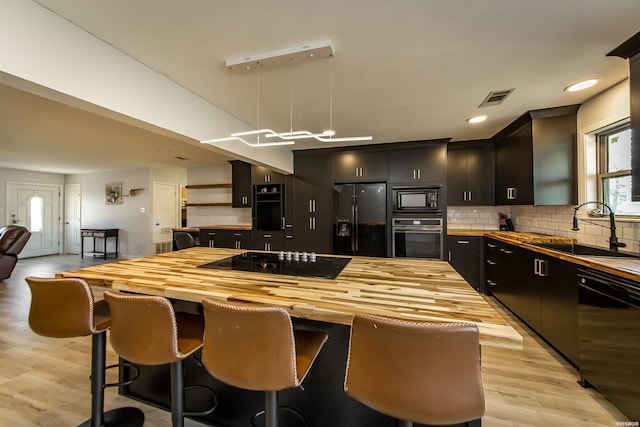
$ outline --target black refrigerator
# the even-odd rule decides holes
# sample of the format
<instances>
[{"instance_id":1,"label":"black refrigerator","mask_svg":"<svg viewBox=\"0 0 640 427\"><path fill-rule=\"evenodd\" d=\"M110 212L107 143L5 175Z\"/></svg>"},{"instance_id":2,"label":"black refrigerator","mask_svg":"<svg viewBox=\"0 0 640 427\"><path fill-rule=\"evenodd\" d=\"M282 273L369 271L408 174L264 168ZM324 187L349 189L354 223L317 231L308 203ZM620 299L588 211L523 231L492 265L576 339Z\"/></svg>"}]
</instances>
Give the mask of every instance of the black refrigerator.
<instances>
[{"instance_id":1,"label":"black refrigerator","mask_svg":"<svg viewBox=\"0 0 640 427\"><path fill-rule=\"evenodd\" d=\"M357 255L385 257L387 252L386 247L386 207L387 203L385 183L364 183L360 184L346 184L334 185L334 208L335 212L333 241L334 245L334 254L345 255Z\"/></svg>"}]
</instances>

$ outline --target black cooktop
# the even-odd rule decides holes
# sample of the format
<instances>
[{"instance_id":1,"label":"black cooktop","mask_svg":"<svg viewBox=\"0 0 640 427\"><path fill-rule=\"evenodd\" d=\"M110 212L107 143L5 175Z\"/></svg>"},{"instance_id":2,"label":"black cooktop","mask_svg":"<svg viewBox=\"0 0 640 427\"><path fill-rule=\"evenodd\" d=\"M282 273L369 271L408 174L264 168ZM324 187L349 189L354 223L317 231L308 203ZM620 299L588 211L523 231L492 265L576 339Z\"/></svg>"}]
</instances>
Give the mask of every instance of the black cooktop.
<instances>
[{"instance_id":1,"label":"black cooktop","mask_svg":"<svg viewBox=\"0 0 640 427\"><path fill-rule=\"evenodd\" d=\"M352 258L324 256L316 256L314 262L310 256L305 262L301 256L299 260L289 259L277 253L247 252L244 253L198 266L201 268L206 268L241 271L308 277L315 277L331 279L335 279Z\"/></svg>"}]
</instances>

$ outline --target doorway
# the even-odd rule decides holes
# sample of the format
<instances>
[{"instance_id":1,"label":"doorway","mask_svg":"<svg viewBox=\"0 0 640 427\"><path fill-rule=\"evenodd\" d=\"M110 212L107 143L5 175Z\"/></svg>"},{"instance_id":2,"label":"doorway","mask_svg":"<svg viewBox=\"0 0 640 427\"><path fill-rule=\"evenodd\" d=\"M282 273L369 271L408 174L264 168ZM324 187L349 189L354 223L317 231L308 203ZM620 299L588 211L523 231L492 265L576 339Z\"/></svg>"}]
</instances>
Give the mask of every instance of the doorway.
<instances>
[{"instance_id":1,"label":"doorway","mask_svg":"<svg viewBox=\"0 0 640 427\"><path fill-rule=\"evenodd\" d=\"M64 252L68 254L80 254L81 248L81 184L70 184L65 186L65 196L64 200L65 206L65 211L64 216L65 220L64 231L64 237L65 247Z\"/></svg>"},{"instance_id":2,"label":"doorway","mask_svg":"<svg viewBox=\"0 0 640 427\"><path fill-rule=\"evenodd\" d=\"M155 253L159 253L166 252L171 250L172 234L172 229L178 226L179 199L178 194L178 184L168 183L153 182L153 242L155 246Z\"/></svg>"},{"instance_id":3,"label":"doorway","mask_svg":"<svg viewBox=\"0 0 640 427\"><path fill-rule=\"evenodd\" d=\"M32 234L27 244L20 254L21 258L58 254L60 250L61 185L7 183L7 223L25 226Z\"/></svg>"}]
</instances>

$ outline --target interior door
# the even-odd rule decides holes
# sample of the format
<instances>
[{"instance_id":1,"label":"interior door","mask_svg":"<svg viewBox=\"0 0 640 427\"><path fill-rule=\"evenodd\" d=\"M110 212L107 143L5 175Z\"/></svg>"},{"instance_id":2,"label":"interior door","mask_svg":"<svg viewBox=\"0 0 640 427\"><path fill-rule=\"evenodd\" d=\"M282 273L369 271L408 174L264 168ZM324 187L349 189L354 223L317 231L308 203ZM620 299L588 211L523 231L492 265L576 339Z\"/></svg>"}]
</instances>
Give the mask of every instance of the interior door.
<instances>
[{"instance_id":1,"label":"interior door","mask_svg":"<svg viewBox=\"0 0 640 427\"><path fill-rule=\"evenodd\" d=\"M60 250L59 244L60 230L60 208L61 186L56 185L7 183L7 223L20 225L29 229L32 234L27 244L20 254L21 258L58 254Z\"/></svg>"},{"instance_id":2,"label":"interior door","mask_svg":"<svg viewBox=\"0 0 640 427\"><path fill-rule=\"evenodd\" d=\"M65 253L70 254L80 254L81 246L81 189L81 184L71 184L65 186L65 222L64 231Z\"/></svg>"},{"instance_id":3,"label":"interior door","mask_svg":"<svg viewBox=\"0 0 640 427\"><path fill-rule=\"evenodd\" d=\"M157 243L171 241L172 237L172 228L177 227L178 212L179 208L178 185L171 183L164 183L154 182L153 187L153 243Z\"/></svg>"}]
</instances>

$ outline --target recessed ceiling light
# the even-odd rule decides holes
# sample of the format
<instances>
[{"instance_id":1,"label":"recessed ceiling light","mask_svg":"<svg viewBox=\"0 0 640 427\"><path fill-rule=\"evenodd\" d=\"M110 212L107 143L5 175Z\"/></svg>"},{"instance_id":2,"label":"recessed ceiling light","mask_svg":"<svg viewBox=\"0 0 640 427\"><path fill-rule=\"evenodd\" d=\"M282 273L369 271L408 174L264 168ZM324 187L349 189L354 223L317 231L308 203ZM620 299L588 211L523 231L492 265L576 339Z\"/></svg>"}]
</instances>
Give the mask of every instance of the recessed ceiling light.
<instances>
[{"instance_id":1,"label":"recessed ceiling light","mask_svg":"<svg viewBox=\"0 0 640 427\"><path fill-rule=\"evenodd\" d=\"M484 115L479 115L481 116L475 116L468 119L467 120L468 123L472 123L473 124L482 122L486 120L488 116Z\"/></svg>"},{"instance_id":2,"label":"recessed ceiling light","mask_svg":"<svg viewBox=\"0 0 640 427\"><path fill-rule=\"evenodd\" d=\"M593 86L597 83L597 79L591 79L583 81L571 85L564 89L565 91L570 92L580 91Z\"/></svg>"}]
</instances>

